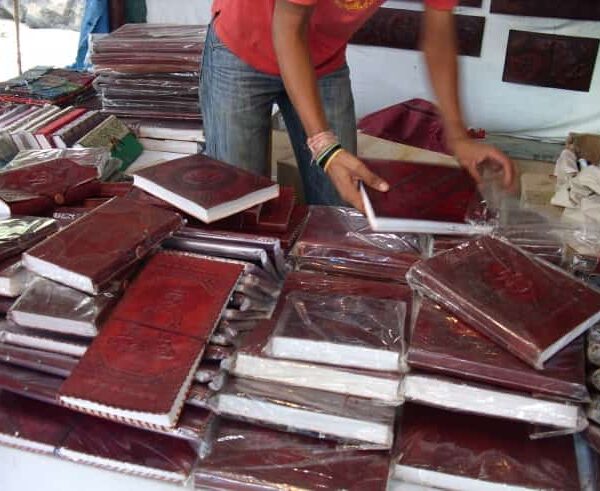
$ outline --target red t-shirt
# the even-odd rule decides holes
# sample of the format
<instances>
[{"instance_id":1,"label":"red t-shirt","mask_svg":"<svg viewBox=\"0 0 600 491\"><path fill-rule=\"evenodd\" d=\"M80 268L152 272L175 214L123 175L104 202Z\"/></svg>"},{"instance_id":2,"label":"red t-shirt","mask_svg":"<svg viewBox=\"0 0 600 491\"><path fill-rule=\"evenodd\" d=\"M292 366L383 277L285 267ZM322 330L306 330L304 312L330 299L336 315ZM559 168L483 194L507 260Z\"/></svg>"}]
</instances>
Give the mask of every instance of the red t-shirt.
<instances>
[{"instance_id":1,"label":"red t-shirt","mask_svg":"<svg viewBox=\"0 0 600 491\"><path fill-rule=\"evenodd\" d=\"M275 0L213 0L213 15L219 12L219 16L215 23L217 36L238 57L256 69L267 74L279 75L279 69L272 41L272 22ZM342 66L345 60L345 50L348 42L352 36L381 5L386 0L288 0L293 3L315 7L311 20L309 42L311 55L318 76L330 73ZM436 9L451 10L456 4L458 0L425 0L426 5Z\"/></svg>"}]
</instances>

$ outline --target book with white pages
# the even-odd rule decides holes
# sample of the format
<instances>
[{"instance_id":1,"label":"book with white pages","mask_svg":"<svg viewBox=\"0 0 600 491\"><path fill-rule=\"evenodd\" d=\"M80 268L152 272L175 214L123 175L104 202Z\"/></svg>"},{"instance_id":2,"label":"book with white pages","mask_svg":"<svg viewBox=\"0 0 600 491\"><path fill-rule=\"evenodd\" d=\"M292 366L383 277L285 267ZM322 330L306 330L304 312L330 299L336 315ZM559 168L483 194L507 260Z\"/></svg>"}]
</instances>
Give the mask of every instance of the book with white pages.
<instances>
[{"instance_id":1,"label":"book with white pages","mask_svg":"<svg viewBox=\"0 0 600 491\"><path fill-rule=\"evenodd\" d=\"M88 346L86 339L73 336L60 335L47 332L43 333L36 329L30 329L19 326L9 321L2 321L0 324L0 342L30 348L42 350L50 352L78 357L83 356Z\"/></svg>"}]
</instances>

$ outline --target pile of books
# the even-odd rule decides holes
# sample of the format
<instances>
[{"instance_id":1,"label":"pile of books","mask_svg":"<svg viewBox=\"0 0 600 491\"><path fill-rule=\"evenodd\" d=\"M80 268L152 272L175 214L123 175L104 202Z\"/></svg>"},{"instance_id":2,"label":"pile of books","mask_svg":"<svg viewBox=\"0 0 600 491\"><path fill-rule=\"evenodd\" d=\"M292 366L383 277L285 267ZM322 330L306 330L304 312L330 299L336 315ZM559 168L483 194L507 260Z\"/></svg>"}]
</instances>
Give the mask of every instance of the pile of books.
<instances>
[{"instance_id":1,"label":"pile of books","mask_svg":"<svg viewBox=\"0 0 600 491\"><path fill-rule=\"evenodd\" d=\"M199 89L199 78L200 62L206 34L206 26L195 25L127 24L106 36L93 38L91 60L94 72L97 76L94 85L101 96L103 109L115 115L138 118L187 120L200 120Z\"/></svg>"}]
</instances>

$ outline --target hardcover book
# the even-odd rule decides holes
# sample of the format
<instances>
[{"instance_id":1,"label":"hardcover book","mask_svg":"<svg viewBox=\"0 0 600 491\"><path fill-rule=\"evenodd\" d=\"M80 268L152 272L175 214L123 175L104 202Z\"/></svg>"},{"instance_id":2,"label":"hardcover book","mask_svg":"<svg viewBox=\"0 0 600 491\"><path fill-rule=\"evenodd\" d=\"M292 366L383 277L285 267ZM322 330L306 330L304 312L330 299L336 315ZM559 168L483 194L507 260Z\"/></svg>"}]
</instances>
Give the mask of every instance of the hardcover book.
<instances>
[{"instance_id":1,"label":"hardcover book","mask_svg":"<svg viewBox=\"0 0 600 491\"><path fill-rule=\"evenodd\" d=\"M23 256L24 266L39 275L90 294L96 294L107 287L108 283L183 225L180 216L173 212L153 207L144 206L126 198L117 197L91 211L45 241L26 252Z\"/></svg>"},{"instance_id":2,"label":"hardcover book","mask_svg":"<svg viewBox=\"0 0 600 491\"><path fill-rule=\"evenodd\" d=\"M41 149L49 149L53 147L52 134L56 132L60 129L78 118L87 112L87 109L83 108L71 108L66 114L50 122L46 125L40 128L35 133L35 137Z\"/></svg>"},{"instance_id":3,"label":"hardcover book","mask_svg":"<svg viewBox=\"0 0 600 491\"><path fill-rule=\"evenodd\" d=\"M580 489L579 476L573 436L539 439L530 439L530 427L526 424L461 414L437 409L406 404L403 410L402 421L397 440L397 451L398 459L394 471L394 478L430 488L439 488L451 490L506 490L555 489L576 491Z\"/></svg>"},{"instance_id":4,"label":"hardcover book","mask_svg":"<svg viewBox=\"0 0 600 491\"><path fill-rule=\"evenodd\" d=\"M139 171L134 174L134 185L163 200L206 223L212 222L240 212L256 205L277 197L279 193L279 187L269 179L254 175L246 171L202 155L195 155L159 164Z\"/></svg>"},{"instance_id":5,"label":"hardcover book","mask_svg":"<svg viewBox=\"0 0 600 491\"><path fill-rule=\"evenodd\" d=\"M208 340L216 326L242 271L239 265L196 258L192 256L164 252L153 256L128 289L102 330L61 389L61 403L79 410L148 427L174 427ZM115 378L119 380L119 384L114 383Z\"/></svg>"},{"instance_id":6,"label":"hardcover book","mask_svg":"<svg viewBox=\"0 0 600 491\"><path fill-rule=\"evenodd\" d=\"M290 187L282 187L277 198L265 202L260 212L259 219L256 227L248 226L249 231L254 228L257 231L274 231L285 232L289 226L292 213L296 200L294 189Z\"/></svg>"},{"instance_id":7,"label":"hardcover book","mask_svg":"<svg viewBox=\"0 0 600 491\"><path fill-rule=\"evenodd\" d=\"M47 332L43 333L35 329L29 329L15 324L9 321L0 321L0 342L23 347L36 349L50 352L78 357L82 356L86 351L88 346L86 341L81 338L74 336L61 335Z\"/></svg>"},{"instance_id":8,"label":"hardcover book","mask_svg":"<svg viewBox=\"0 0 600 491\"><path fill-rule=\"evenodd\" d=\"M31 280L33 275L22 266L19 253L18 254L0 262L0 294L1 296L13 299L20 296Z\"/></svg>"},{"instance_id":9,"label":"hardcover book","mask_svg":"<svg viewBox=\"0 0 600 491\"><path fill-rule=\"evenodd\" d=\"M38 276L27 288L10 309L7 317L19 325L34 329L84 337L93 337L97 335L101 324L118 298L119 288L114 288L109 291L100 293L96 296L89 295L80 291L54 282Z\"/></svg>"},{"instance_id":10,"label":"hardcover book","mask_svg":"<svg viewBox=\"0 0 600 491\"><path fill-rule=\"evenodd\" d=\"M406 314L406 305L402 302L377 299L361 296L337 295L318 295L300 292L293 292L285 296L285 305L276 321L277 325L265 351L272 357L339 366L393 372L400 372L404 354L404 325Z\"/></svg>"},{"instance_id":11,"label":"hardcover book","mask_svg":"<svg viewBox=\"0 0 600 491\"><path fill-rule=\"evenodd\" d=\"M369 222L373 230L395 232L451 234L469 234L473 235L490 231L490 226L466 223L466 214L480 203L481 199L475 183L465 170L440 166L398 161L368 159L364 161L370 170L390 184L389 192L381 192L361 185L363 200Z\"/></svg>"},{"instance_id":12,"label":"hardcover book","mask_svg":"<svg viewBox=\"0 0 600 491\"><path fill-rule=\"evenodd\" d=\"M24 368L35 370L52 375L63 377L67 377L78 363L78 358L71 356L53 353L46 351L20 347L4 343L0 343L0 361L5 363Z\"/></svg>"},{"instance_id":13,"label":"hardcover book","mask_svg":"<svg viewBox=\"0 0 600 491\"><path fill-rule=\"evenodd\" d=\"M282 429L292 432L306 433L321 437L365 444L370 448L392 448L395 407L375 404L369 400L305 388L297 388L281 385L237 378L229 381L209 402L217 414Z\"/></svg>"},{"instance_id":14,"label":"hardcover book","mask_svg":"<svg viewBox=\"0 0 600 491\"><path fill-rule=\"evenodd\" d=\"M426 295L433 298L458 317L502 347L537 369L542 369L548 360L600 320L600 293L560 269L536 259L507 242L489 237L483 237L459 246L415 265L407 275L409 284Z\"/></svg>"},{"instance_id":15,"label":"hardcover book","mask_svg":"<svg viewBox=\"0 0 600 491\"><path fill-rule=\"evenodd\" d=\"M52 134L52 138L54 145L58 148L71 148L77 141L91 130L97 126L108 117L106 114L95 110L86 112L71 122L63 126Z\"/></svg>"},{"instance_id":16,"label":"hardcover book","mask_svg":"<svg viewBox=\"0 0 600 491\"><path fill-rule=\"evenodd\" d=\"M515 357L438 305L425 297L421 302L409 345L407 360L409 366L427 372L443 374L486 383L508 389L569 399L579 402L589 402L589 394L585 384L585 360L583 336L572 342L550 359L543 370L537 370Z\"/></svg>"},{"instance_id":17,"label":"hardcover book","mask_svg":"<svg viewBox=\"0 0 600 491\"><path fill-rule=\"evenodd\" d=\"M10 194L16 193L17 198L22 193L30 196L29 200L34 200L34 196L41 197L55 204L61 205L80 201L96 193L98 186L98 174L95 168L80 165L71 160L60 158L53 160L11 169L0 173L0 199L0 215L8 216L22 210L13 208L13 202L23 201L23 199L17 200Z\"/></svg>"},{"instance_id":18,"label":"hardcover book","mask_svg":"<svg viewBox=\"0 0 600 491\"><path fill-rule=\"evenodd\" d=\"M6 218L0 220L0 260L12 259L17 255L33 246L58 230L58 226L56 221L50 218L21 216L17 218Z\"/></svg>"},{"instance_id":19,"label":"hardcover book","mask_svg":"<svg viewBox=\"0 0 600 491\"><path fill-rule=\"evenodd\" d=\"M247 490L262 489L328 490L353 489L367 491L384 491L387 486L390 458L386 452L364 451L338 446L334 443L244 423L224 420L215 439L212 452L198 467L194 475L195 486L199 489Z\"/></svg>"}]
</instances>

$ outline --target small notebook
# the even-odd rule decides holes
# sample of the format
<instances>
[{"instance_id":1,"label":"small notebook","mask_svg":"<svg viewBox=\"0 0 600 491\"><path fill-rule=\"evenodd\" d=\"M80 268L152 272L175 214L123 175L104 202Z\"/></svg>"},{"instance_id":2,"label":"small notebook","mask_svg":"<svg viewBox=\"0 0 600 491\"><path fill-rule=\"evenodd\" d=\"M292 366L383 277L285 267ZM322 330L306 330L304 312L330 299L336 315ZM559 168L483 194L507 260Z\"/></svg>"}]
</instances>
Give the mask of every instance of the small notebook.
<instances>
[{"instance_id":1,"label":"small notebook","mask_svg":"<svg viewBox=\"0 0 600 491\"><path fill-rule=\"evenodd\" d=\"M194 155L160 164L139 171L134 174L134 185L204 222L209 223L240 212L246 209L277 197L279 193L279 186L267 178L254 175L246 171L202 155Z\"/></svg>"},{"instance_id":2,"label":"small notebook","mask_svg":"<svg viewBox=\"0 0 600 491\"><path fill-rule=\"evenodd\" d=\"M50 218L36 217L20 216L0 220L0 261L7 259L12 260L22 252L33 246L58 230L58 225L56 221Z\"/></svg>"},{"instance_id":3,"label":"small notebook","mask_svg":"<svg viewBox=\"0 0 600 491\"><path fill-rule=\"evenodd\" d=\"M73 336L69 336L46 332L42 332L36 329L31 329L19 326L9 321L0 321L0 342L18 346L78 357L82 356L87 349L88 345L86 339Z\"/></svg>"},{"instance_id":4,"label":"small notebook","mask_svg":"<svg viewBox=\"0 0 600 491\"><path fill-rule=\"evenodd\" d=\"M237 378L228 382L214 397L209 403L218 414L278 428L283 428L287 431L311 434L317 436L365 444L370 448L390 448L392 444L395 410L394 406L378 405L369 400L304 388L298 388Z\"/></svg>"},{"instance_id":5,"label":"small notebook","mask_svg":"<svg viewBox=\"0 0 600 491\"><path fill-rule=\"evenodd\" d=\"M178 213L142 205L126 198L117 197L91 211L45 241L23 254L23 264L30 270L39 275L90 294L97 294L108 286L111 281L183 225Z\"/></svg>"},{"instance_id":6,"label":"small notebook","mask_svg":"<svg viewBox=\"0 0 600 491\"><path fill-rule=\"evenodd\" d=\"M530 439L531 427L526 423L519 423L463 414L409 404L405 404L403 411L401 423L397 436L396 453L398 459L394 469L394 478L430 488L463 491L523 491L535 489L550 489L576 491L580 490L579 475L573 436L536 439Z\"/></svg>"},{"instance_id":7,"label":"small notebook","mask_svg":"<svg viewBox=\"0 0 600 491\"><path fill-rule=\"evenodd\" d=\"M475 183L465 170L442 166L401 161L366 159L365 163L370 170L388 182L390 189L386 192L377 191L361 184L361 193L369 222L374 231L473 235L491 231L488 225L466 223L466 216L472 210L477 210L481 199Z\"/></svg>"},{"instance_id":8,"label":"small notebook","mask_svg":"<svg viewBox=\"0 0 600 491\"><path fill-rule=\"evenodd\" d=\"M476 331L440 306L428 299L423 297L412 333L406 361L410 366L423 371L464 378L514 390L583 402L589 401L589 394L585 384L585 364L583 336L574 341L563 349L547 363L544 370L536 370Z\"/></svg>"},{"instance_id":9,"label":"small notebook","mask_svg":"<svg viewBox=\"0 0 600 491\"><path fill-rule=\"evenodd\" d=\"M600 293L562 270L537 259L505 241L489 237L482 237L423 261L412 267L406 275L410 285L438 302L455 315L517 357L538 369L542 369L548 360L600 320Z\"/></svg>"},{"instance_id":10,"label":"small notebook","mask_svg":"<svg viewBox=\"0 0 600 491\"><path fill-rule=\"evenodd\" d=\"M266 353L273 357L331 365L373 370L401 372L404 350L404 325L406 314L406 305L402 302L358 296L342 295L318 295L294 291L285 297L285 305L277 321L277 325L266 349Z\"/></svg>"}]
</instances>

